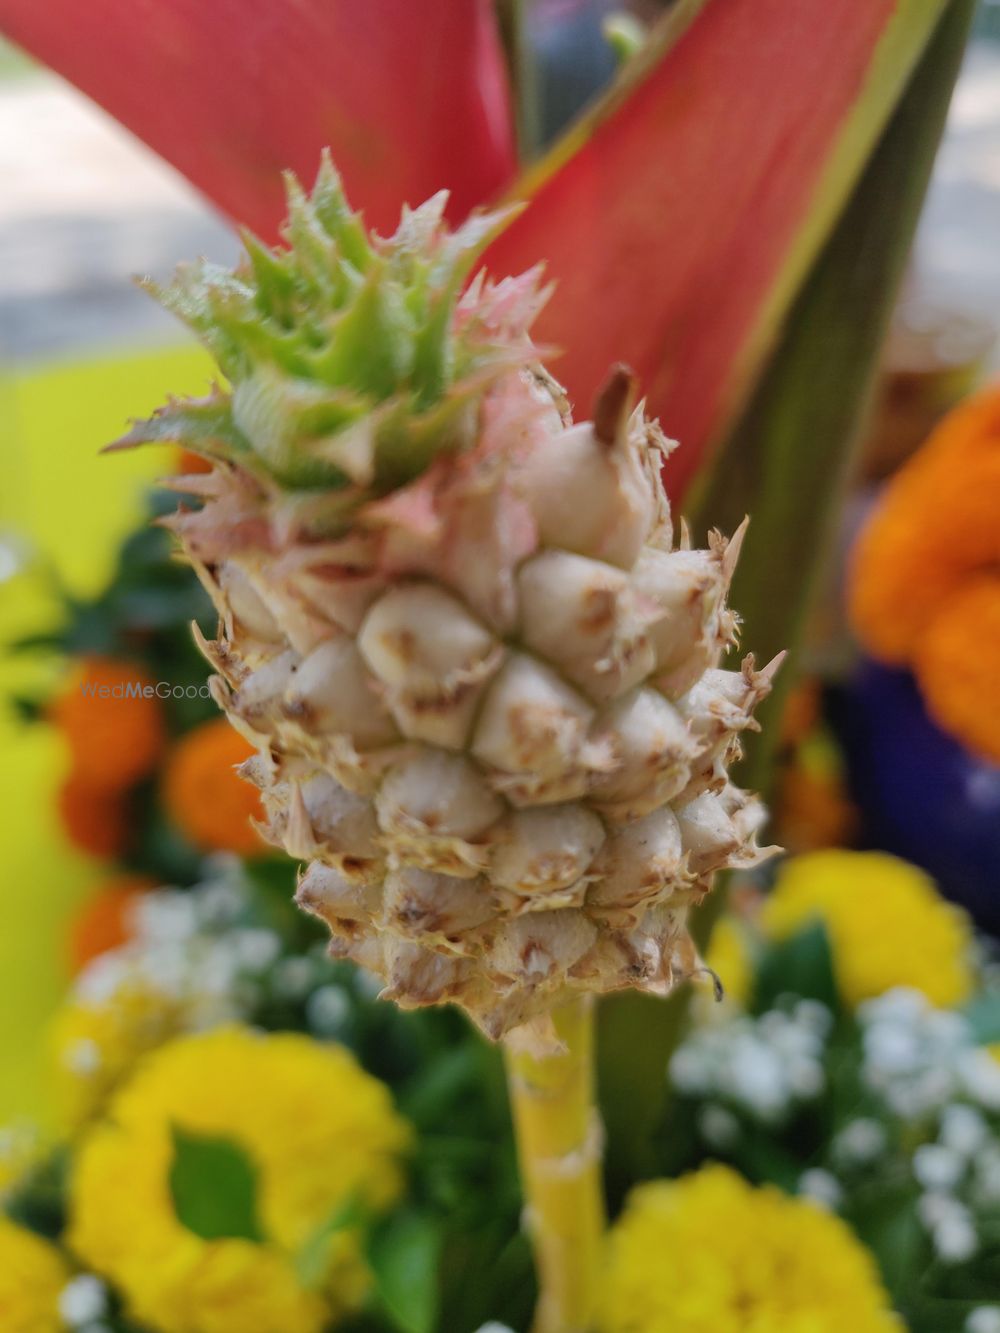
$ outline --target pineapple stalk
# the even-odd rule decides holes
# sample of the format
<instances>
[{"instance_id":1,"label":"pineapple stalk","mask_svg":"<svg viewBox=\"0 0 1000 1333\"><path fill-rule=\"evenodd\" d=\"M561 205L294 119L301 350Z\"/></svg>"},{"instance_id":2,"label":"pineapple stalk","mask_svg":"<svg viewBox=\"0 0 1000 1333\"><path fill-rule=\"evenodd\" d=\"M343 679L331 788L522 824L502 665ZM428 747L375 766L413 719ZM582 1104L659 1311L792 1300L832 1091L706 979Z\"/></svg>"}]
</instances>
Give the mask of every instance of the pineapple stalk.
<instances>
[{"instance_id":1,"label":"pineapple stalk","mask_svg":"<svg viewBox=\"0 0 1000 1333\"><path fill-rule=\"evenodd\" d=\"M661 996L704 971L687 927L688 910L708 894L716 870L756 865L773 850L756 846L765 810L727 774L777 667L722 669L739 624L726 602L745 526L696 550L682 522L678 541L660 473L672 445L645 415L628 369L614 367L588 421L573 422L563 391L541 366L529 329L545 298L538 270L496 282L469 274L505 216L472 217L454 234L443 224L443 195L404 215L393 237L368 236L326 159L310 197L290 180L286 247L273 250L246 236L247 258L234 273L206 264L185 268L160 297L209 345L227 382L202 401L173 401L119 444L175 440L211 459L212 472L177 480L176 488L201 502L167 520L219 612L217 637L199 644L216 671L212 696L257 751L241 772L262 791L266 838L304 862L296 899L329 926L331 955L350 959L384 979L383 996L404 1008L456 1003L490 1040L506 1039L529 1215L542 1279L541 1333L586 1328L600 1233L599 1149L592 1090L592 997L630 987Z\"/></svg>"},{"instance_id":2,"label":"pineapple stalk","mask_svg":"<svg viewBox=\"0 0 1000 1333\"><path fill-rule=\"evenodd\" d=\"M592 1321L599 1279L604 1212L601 1177L601 1128L594 1100L594 1000L584 995L553 1011L552 1020L562 1048L556 1052L540 1056L511 1035L505 1039L505 1055L526 1208L526 1224L533 1243L540 1288L533 1333L585 1333Z\"/></svg>"}]
</instances>

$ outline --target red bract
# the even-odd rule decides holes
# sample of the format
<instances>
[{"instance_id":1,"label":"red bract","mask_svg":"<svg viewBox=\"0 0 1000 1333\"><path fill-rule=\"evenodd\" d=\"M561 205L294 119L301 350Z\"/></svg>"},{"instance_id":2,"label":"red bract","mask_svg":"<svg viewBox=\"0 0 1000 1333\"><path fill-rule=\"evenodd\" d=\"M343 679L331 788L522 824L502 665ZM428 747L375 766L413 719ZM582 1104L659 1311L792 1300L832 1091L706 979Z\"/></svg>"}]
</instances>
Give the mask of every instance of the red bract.
<instances>
[{"instance_id":1,"label":"red bract","mask_svg":"<svg viewBox=\"0 0 1000 1333\"><path fill-rule=\"evenodd\" d=\"M892 0L730 0L704 6L696 20L636 84L615 97L578 131L580 146L567 160L559 152L531 191L531 205L494 244L485 261L497 272L517 271L544 257L557 291L535 327L540 340L566 350L554 368L578 404L588 407L611 362L620 358L637 370L653 415L683 444L667 466L671 492L682 489L761 349L768 306L790 262L823 175L867 74L875 47L897 5Z\"/></svg>"},{"instance_id":2,"label":"red bract","mask_svg":"<svg viewBox=\"0 0 1000 1333\"><path fill-rule=\"evenodd\" d=\"M946 3L942 0L691 0L678 4L622 84L515 188L530 205L486 256L494 273L516 272L545 259L558 287L537 328L541 340L565 350L555 369L584 411L615 360L631 363L648 393L650 411L684 444L668 465L671 492L676 496L737 411L794 296L852 191ZM489 0L300 0L293 6L253 0L0 0L0 26L91 94L179 168L229 214L271 237L283 210L278 171L289 165L308 182L327 144L355 202L382 231L392 226L401 205L449 186L453 220L500 193L514 175L511 120L503 63Z\"/></svg>"},{"instance_id":3,"label":"red bract","mask_svg":"<svg viewBox=\"0 0 1000 1333\"><path fill-rule=\"evenodd\" d=\"M393 230L403 201L416 204L445 186L452 191L451 211L456 219L504 187L516 171L505 68L489 0L297 0L293 5L255 0L0 0L0 30L81 88L176 167L229 216L272 239L284 209L280 172L287 167L311 182L323 147L329 145L350 195L376 229Z\"/></svg>"}]
</instances>

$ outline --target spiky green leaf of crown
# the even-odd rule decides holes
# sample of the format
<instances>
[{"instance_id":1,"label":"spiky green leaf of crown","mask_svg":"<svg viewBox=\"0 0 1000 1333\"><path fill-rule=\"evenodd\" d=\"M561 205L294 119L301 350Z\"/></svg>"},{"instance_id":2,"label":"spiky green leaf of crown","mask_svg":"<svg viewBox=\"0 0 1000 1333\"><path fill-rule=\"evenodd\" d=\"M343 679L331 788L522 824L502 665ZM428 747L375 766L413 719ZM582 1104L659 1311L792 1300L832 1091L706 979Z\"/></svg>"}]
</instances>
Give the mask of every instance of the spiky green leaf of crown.
<instances>
[{"instance_id":1,"label":"spiky green leaf of crown","mask_svg":"<svg viewBox=\"0 0 1000 1333\"><path fill-rule=\"evenodd\" d=\"M456 304L477 258L517 209L474 216L452 233L442 219L447 193L441 192L413 211L405 207L396 233L388 240L369 234L346 200L338 174L325 153L312 194L306 195L293 175L286 175L288 210L283 247L270 248L250 233L242 233L246 254L234 271L205 261L181 266L170 285L145 284L166 307L187 323L211 352L228 384L203 400L171 401L150 420L138 423L115 447L171 440L212 456L236 457L288 488L358 488L367 493L386 491L418 474L437 453L462 447L470 435L469 407L495 374L529 357L531 348L525 337L475 318L456 319Z\"/></svg>"}]
</instances>

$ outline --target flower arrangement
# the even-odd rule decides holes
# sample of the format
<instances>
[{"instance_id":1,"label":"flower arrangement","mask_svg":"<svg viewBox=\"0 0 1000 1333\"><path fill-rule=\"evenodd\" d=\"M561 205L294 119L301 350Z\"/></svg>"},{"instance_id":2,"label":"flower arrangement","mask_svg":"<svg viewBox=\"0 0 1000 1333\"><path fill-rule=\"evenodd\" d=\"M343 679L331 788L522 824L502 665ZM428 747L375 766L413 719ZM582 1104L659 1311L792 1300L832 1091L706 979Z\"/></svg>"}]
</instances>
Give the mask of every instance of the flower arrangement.
<instances>
[{"instance_id":1,"label":"flower arrangement","mask_svg":"<svg viewBox=\"0 0 1000 1333\"><path fill-rule=\"evenodd\" d=\"M754 1182L769 1181L843 1217L875 1255L894 1307L916 1333L987 1328L995 1289L996 1162L1000 1133L1000 1064L990 1046L1000 1031L1000 981L989 942L978 943L958 910L940 899L921 871L883 855L830 851L794 858L781 867L772 893L756 914L728 922L718 966L732 953L742 957L743 985L719 1012L698 1011L698 1023L671 1059L670 1074L678 1099L660 1137L671 1173L696 1168L706 1160L722 1160ZM876 948L849 924L860 913L882 940ZM859 904L876 902L870 917Z\"/></svg>"},{"instance_id":2,"label":"flower arrangement","mask_svg":"<svg viewBox=\"0 0 1000 1333\"><path fill-rule=\"evenodd\" d=\"M288 219L276 249L248 232L239 267L190 266L158 294L210 348L224 380L204 400L173 400L116 446L170 442L206 458L209 467L175 482L187 498L168 520L218 617L195 634L215 673L210 691L239 736L167 719L166 777L146 759L98 835L98 793L122 796L123 779L78 784L67 822L136 871L197 885L211 850L246 851L243 816L262 809L265 838L304 864L295 898L328 929L335 963L319 959L315 929L266 886L278 859L239 872L241 903L272 918L266 928L204 916L208 890L137 893L104 938L117 944L85 965L55 1039L61 1071L72 1087L64 1143L11 1189L8 1211L83 1267L59 1295L58 1316L76 1325L200 1333L239 1327L471 1332L487 1314L526 1328L538 1280L534 1333L753 1323L825 1328L836 1288L843 1318L886 1328L899 1287L873 1239L883 1278L845 1224L718 1167L640 1190L606 1234L595 1074L594 998L652 1002L712 973L699 954L696 914L720 870L756 871L779 850L757 844L766 811L733 775L796 626L815 541L916 214L926 153L940 126L966 18L959 3L857 11L858 29L811 3L813 67L753 39L760 21L785 34L787 16L735 1L672 12L610 103L518 188L532 199L524 212L467 213L512 167L491 8L463 6L460 40L474 40L478 81L461 117L449 96L385 98L408 119L448 110L459 140L493 144L486 172L461 182L457 207L438 193L382 235L392 173L377 165L380 232L368 234L326 156L311 196L288 176ZM872 960L852 972L830 894L790 877L741 974L749 1005L795 1011L760 1027L784 1042L795 1099L811 1104L833 1036L864 1023ZM605 364L614 337L694 444L687 469L723 434L723 455L701 493L731 536L674 524L660 471L671 450L626 366ZM758 1265L704 1265L702 1284L656 1284L658 1247L695 1238L720 1210L762 1231ZM549 252L566 282L539 326L546 334L595 327L566 379L593 419L576 423L530 332L546 301L534 263ZM689 1132L649 1146L653 1174L671 1173L704 1119L690 1104L698 1040L725 1046L729 1010L670 1060ZM729 604L749 499L761 501L763 545L734 587L772 661L723 664L740 624ZM320 115L275 114L279 143L300 149L318 123L336 126L354 173L372 188L371 163L338 91ZM870 285L848 280L871 157L900 184L861 249L874 255ZM241 186L225 164L216 169L218 192L274 236L274 193ZM352 1102L365 1103L393 1183L367 1191ZM765 484L775 462L793 494L805 427L811 434L809 485L792 524ZM335 3L318 15L306 1L314 48L357 63ZM208 767L248 743L242 773L260 793L217 800ZM370 39L403 84L418 60L394 26L374 24ZM277 68L282 95L309 91L274 46L252 101L258 125ZM864 330L803 377L812 336L801 327ZM724 127L731 171L705 178L705 127ZM660 134L682 175L634 171ZM136 55L187 52L170 17L166 44L143 31ZM478 1043L448 1003L503 1046L509 1109L497 1052ZM407 1013L373 1019L369 988L377 987ZM767 201L760 227L748 228L734 199ZM944 929L925 892L914 933ZM921 899L913 885L887 896L886 915ZM318 1040L323 1015L356 1055ZM668 1063L658 1030L651 1077L662 1085ZM948 977L956 1004L971 988L957 963ZM472 272L485 246L499 281ZM729 49L745 49L738 80L727 75ZM795 156L784 153L791 128L809 132ZM751 114L761 99L782 106L774 119ZM589 228L594 181L607 201ZM927 959L917 940L901 970ZM724 1266L732 1292L710 1290ZM107 27L129 49L125 20ZM344 1113L352 1133L329 1143ZM823 1261L829 1286L809 1291ZM951 947L969 943L952 918Z\"/></svg>"},{"instance_id":3,"label":"flower arrangement","mask_svg":"<svg viewBox=\"0 0 1000 1333\"><path fill-rule=\"evenodd\" d=\"M62 1130L47 1147L10 1136L5 1200L15 1233L2 1243L35 1242L38 1261L21 1266L10 1308L56 1310L54 1328L110 1327L123 1333L242 1329L477 1330L499 1315L510 1329L525 1328L533 1292L528 1255L519 1237L515 1145L497 1061L457 1017L436 1009L404 1014L377 1000L378 979L326 956L321 929L288 907L288 872L223 858L204 882L185 890L149 889L132 901L126 941L87 963L54 1025L52 1052ZM722 921L709 959L728 987L725 1004L696 1006L694 1026L669 1062L673 1099L657 1131L651 1182L635 1185L594 1257L599 1280L595 1328L607 1333L763 1327L837 1329L847 1317L872 1330L905 1326L913 1333L975 1333L989 1319L1000 1170L1000 979L990 953L913 867L865 853L813 853L783 863L770 898ZM839 878L845 916L884 886L882 929L907 947L869 955L861 975L844 966L859 940L838 926L841 899L826 890Z\"/></svg>"},{"instance_id":4,"label":"flower arrangement","mask_svg":"<svg viewBox=\"0 0 1000 1333\"><path fill-rule=\"evenodd\" d=\"M807 1202L792 1199L771 1185L754 1188L730 1168L711 1164L677 1180L646 1183L635 1188L610 1236L608 1265L598 1326L605 1333L708 1333L723 1329L812 1330L831 1333L849 1326L863 1333L891 1333L899 1328L872 1259L841 1220Z\"/></svg>"},{"instance_id":5,"label":"flower arrangement","mask_svg":"<svg viewBox=\"0 0 1000 1333\"><path fill-rule=\"evenodd\" d=\"M250 745L218 723L190 637L191 621L208 623L211 606L191 577L171 559L166 533L140 530L122 545L113 574L100 594L86 602L63 596L60 625L14 646L26 654L56 653L63 664L57 683L47 694L17 699L24 717L53 725L66 744L68 770L56 795L62 824L72 844L93 856L117 864L120 877L186 883L197 880L204 855L225 850L249 857L266 854L252 822L264 813L251 788L238 780L234 770L252 754ZM104 906L113 911L115 876ZM163 505L155 496L150 501L152 515Z\"/></svg>"},{"instance_id":6,"label":"flower arrangement","mask_svg":"<svg viewBox=\"0 0 1000 1333\"><path fill-rule=\"evenodd\" d=\"M162 1047L108 1105L106 1118L88 1135L73 1165L67 1244L85 1266L112 1281L123 1298L127 1315L153 1330L203 1329L319 1332L362 1303L368 1282L351 1213L376 1217L395 1201L402 1183L398 1162L409 1138L382 1085L360 1070L348 1052L295 1034L265 1036L227 1025L208 1033L179 1038Z\"/></svg>"},{"instance_id":7,"label":"flower arrangement","mask_svg":"<svg viewBox=\"0 0 1000 1333\"><path fill-rule=\"evenodd\" d=\"M973 987L971 930L965 913L942 900L929 876L893 856L877 852L853 852L831 849L795 858L781 866L760 917L767 937L781 943L812 924L821 924L831 939L839 994L852 1007L897 985L916 989L941 1008L957 1007L967 1000Z\"/></svg>"},{"instance_id":8,"label":"flower arrangement","mask_svg":"<svg viewBox=\"0 0 1000 1333\"><path fill-rule=\"evenodd\" d=\"M60 1263L51 1282L41 1266L26 1269L16 1297L27 1308L55 1308L53 1328L111 1328L126 1333L258 1328L278 1332L348 1326L382 1331L448 1326L476 1328L496 1311L519 1322L531 1301L530 1262L516 1242L518 1204L510 1126L501 1084L473 1034L446 1013L404 1016L377 1001L373 979L327 957L321 930L289 907L287 871L279 880L267 861L249 871L225 857L204 882L187 889L154 889L135 898L127 917L127 940L88 962L53 1025L51 1048L59 1129L55 1139L9 1134L0 1197L21 1230ZM443 1267L446 1254L462 1254L474 1237L470 1271Z\"/></svg>"}]
</instances>

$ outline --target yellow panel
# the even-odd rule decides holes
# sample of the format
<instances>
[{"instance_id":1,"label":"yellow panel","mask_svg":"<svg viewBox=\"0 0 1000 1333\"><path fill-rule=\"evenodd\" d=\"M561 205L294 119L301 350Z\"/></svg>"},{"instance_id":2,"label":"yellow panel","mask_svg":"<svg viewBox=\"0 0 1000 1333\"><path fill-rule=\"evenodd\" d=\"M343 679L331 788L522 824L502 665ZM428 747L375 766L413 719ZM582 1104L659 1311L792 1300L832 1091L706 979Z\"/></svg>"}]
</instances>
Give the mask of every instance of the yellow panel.
<instances>
[{"instance_id":1,"label":"yellow panel","mask_svg":"<svg viewBox=\"0 0 1000 1333\"><path fill-rule=\"evenodd\" d=\"M119 541L139 522L144 486L173 465L164 448L99 458L99 447L123 432L128 417L147 415L170 393L204 393L211 367L202 351L189 345L88 361L26 369L0 382L0 534L29 552L28 570L0 583L0 643L52 624L53 600L43 566L50 563L75 594L95 592L108 577ZM40 675L0 654L0 913L0 1122L19 1115L43 1116L44 1026L65 987L64 944L68 915L107 868L72 850L59 828L53 794L67 761L58 736L45 726L24 727L5 706L10 689L32 684Z\"/></svg>"}]
</instances>

